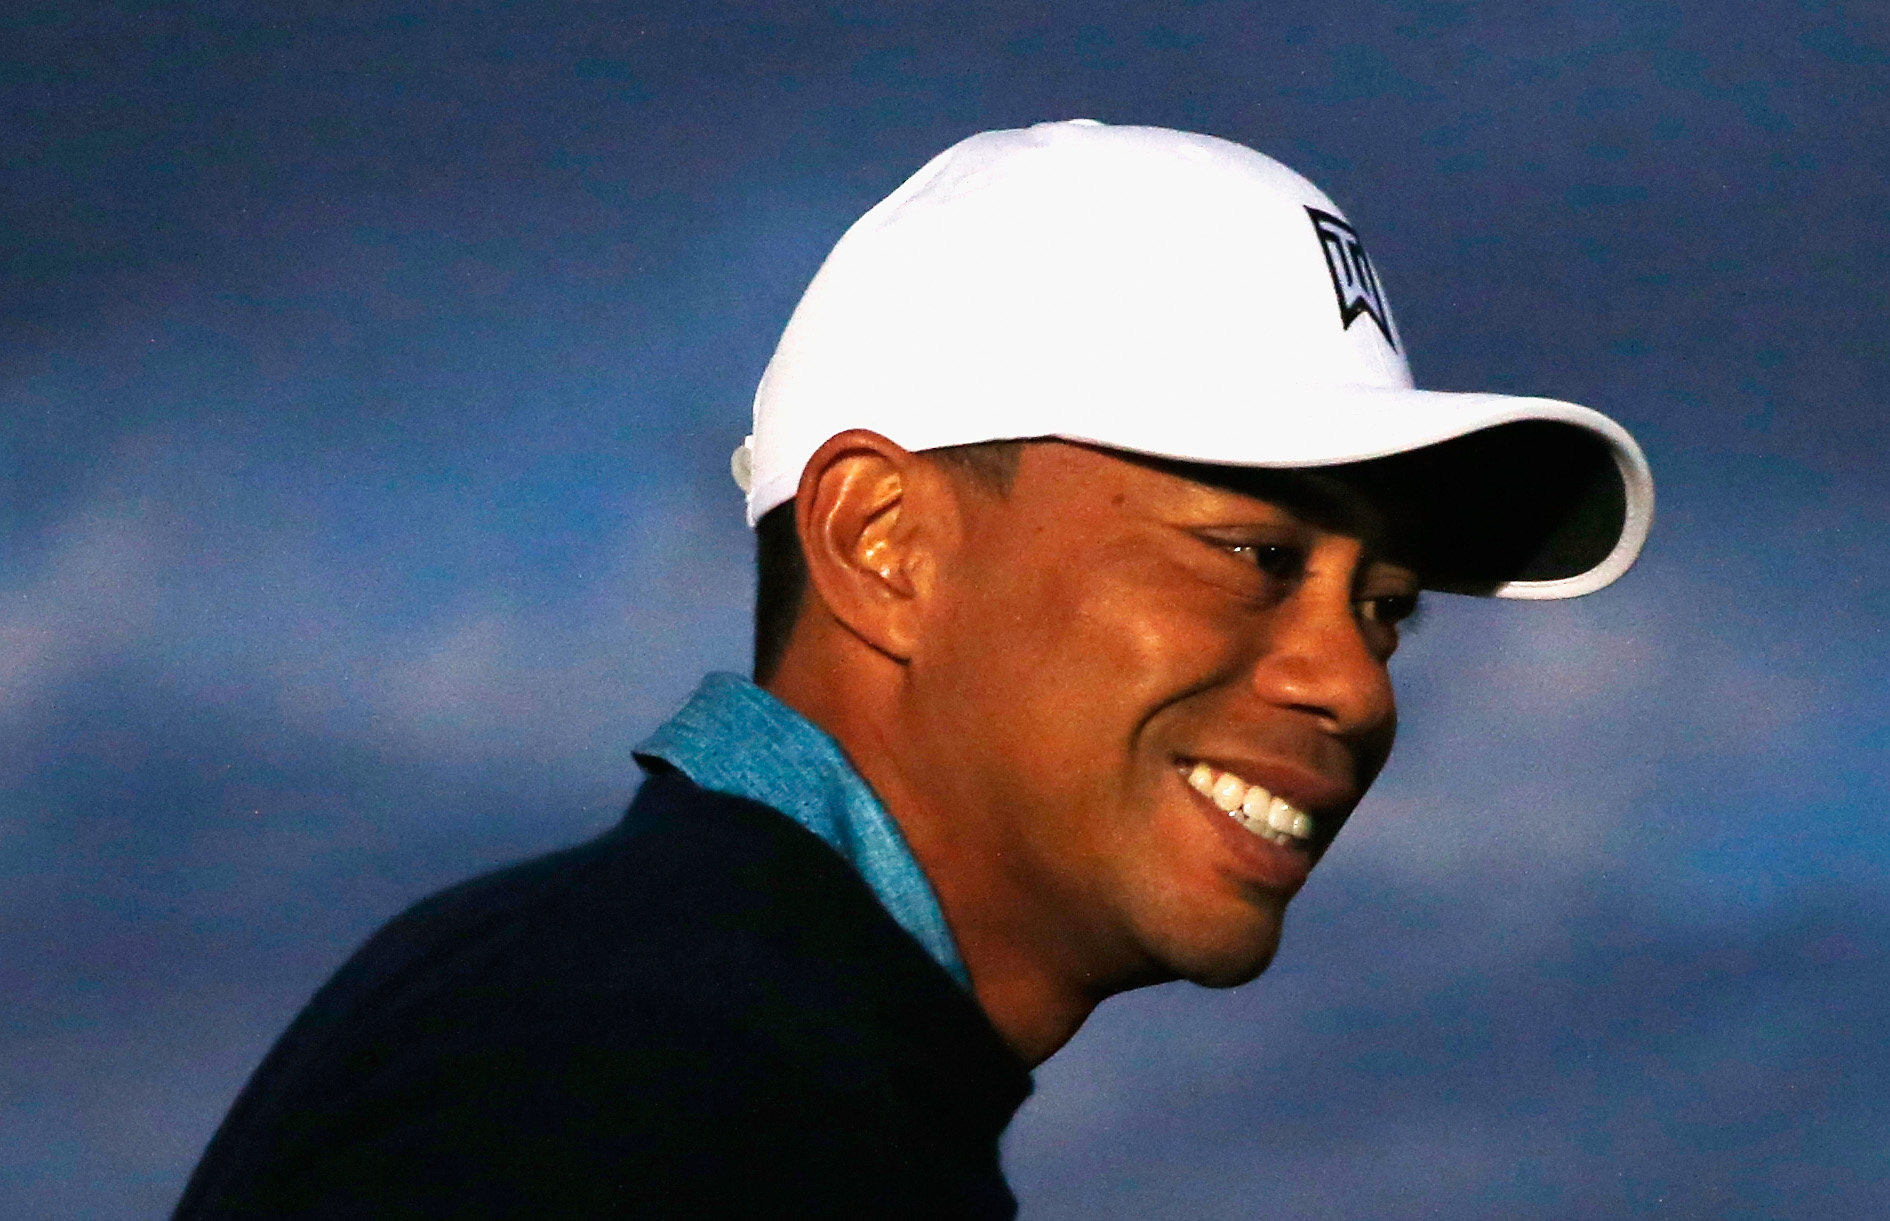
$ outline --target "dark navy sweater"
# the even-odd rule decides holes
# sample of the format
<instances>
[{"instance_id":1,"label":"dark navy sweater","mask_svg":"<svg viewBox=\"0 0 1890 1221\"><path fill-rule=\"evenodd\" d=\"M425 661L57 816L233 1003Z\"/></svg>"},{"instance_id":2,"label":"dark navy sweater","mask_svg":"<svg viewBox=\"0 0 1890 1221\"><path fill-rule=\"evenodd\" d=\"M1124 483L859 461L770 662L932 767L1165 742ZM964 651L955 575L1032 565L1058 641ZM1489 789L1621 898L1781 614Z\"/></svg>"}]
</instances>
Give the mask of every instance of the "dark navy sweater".
<instances>
[{"instance_id":1,"label":"dark navy sweater","mask_svg":"<svg viewBox=\"0 0 1890 1221\"><path fill-rule=\"evenodd\" d=\"M1016 1210L998 1164L998 1137L1031 1088L1028 1073L972 999L883 909L849 866L819 838L769 807L700 789L677 773L650 776L621 825L590 843L457 886L410 909L374 936L313 999L256 1071L198 1165L176 1219L772 1217L1010 1218Z\"/></svg>"}]
</instances>

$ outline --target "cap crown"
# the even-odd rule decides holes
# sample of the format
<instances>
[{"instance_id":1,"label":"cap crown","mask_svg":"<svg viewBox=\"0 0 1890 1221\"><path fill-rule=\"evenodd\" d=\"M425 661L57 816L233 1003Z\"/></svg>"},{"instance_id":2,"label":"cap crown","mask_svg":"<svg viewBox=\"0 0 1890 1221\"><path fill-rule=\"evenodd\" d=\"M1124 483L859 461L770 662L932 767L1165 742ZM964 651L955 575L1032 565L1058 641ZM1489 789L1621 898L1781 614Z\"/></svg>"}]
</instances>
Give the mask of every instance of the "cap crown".
<instances>
[{"instance_id":1,"label":"cap crown","mask_svg":"<svg viewBox=\"0 0 1890 1221\"><path fill-rule=\"evenodd\" d=\"M794 312L755 399L750 521L793 495L805 460L830 436L850 428L870 428L911 449L1031 436L1063 436L1128 449L1215 461L1216 454L1195 452L1236 419L1291 408L1322 388L1409 389L1413 382L1377 275L1337 206L1305 178L1261 153L1215 137L1147 127L1114 127L1078 120L975 135L940 154L850 227L826 260Z\"/></svg>"}]
</instances>

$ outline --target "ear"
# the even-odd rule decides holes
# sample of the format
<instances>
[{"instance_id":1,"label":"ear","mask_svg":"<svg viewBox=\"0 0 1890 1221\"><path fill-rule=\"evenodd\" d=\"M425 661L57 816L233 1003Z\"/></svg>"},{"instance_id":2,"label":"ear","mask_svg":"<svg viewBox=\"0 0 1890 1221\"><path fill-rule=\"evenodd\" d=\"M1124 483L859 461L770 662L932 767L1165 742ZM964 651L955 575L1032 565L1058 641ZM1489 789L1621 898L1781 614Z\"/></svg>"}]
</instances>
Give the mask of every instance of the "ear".
<instances>
[{"instance_id":1,"label":"ear","mask_svg":"<svg viewBox=\"0 0 1890 1221\"><path fill-rule=\"evenodd\" d=\"M949 483L934 465L876 433L853 429L830 438L807 461L796 494L796 524L811 587L833 618L866 644L897 662L910 658L937 571L938 547L956 535L956 500Z\"/></svg>"}]
</instances>

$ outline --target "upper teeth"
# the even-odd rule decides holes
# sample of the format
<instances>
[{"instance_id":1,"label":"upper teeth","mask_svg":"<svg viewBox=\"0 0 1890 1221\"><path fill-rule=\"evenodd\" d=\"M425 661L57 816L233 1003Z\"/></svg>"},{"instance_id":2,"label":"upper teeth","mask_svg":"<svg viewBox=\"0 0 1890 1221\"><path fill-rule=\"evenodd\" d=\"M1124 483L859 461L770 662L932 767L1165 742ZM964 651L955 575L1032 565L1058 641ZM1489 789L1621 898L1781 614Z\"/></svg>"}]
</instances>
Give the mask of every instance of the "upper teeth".
<instances>
[{"instance_id":1,"label":"upper teeth","mask_svg":"<svg viewBox=\"0 0 1890 1221\"><path fill-rule=\"evenodd\" d=\"M1249 831L1278 843L1285 843L1288 839L1309 840L1314 832L1313 821L1309 815L1259 785L1250 783L1233 773L1219 771L1205 763L1196 763L1186 776L1190 786L1207 797Z\"/></svg>"}]
</instances>

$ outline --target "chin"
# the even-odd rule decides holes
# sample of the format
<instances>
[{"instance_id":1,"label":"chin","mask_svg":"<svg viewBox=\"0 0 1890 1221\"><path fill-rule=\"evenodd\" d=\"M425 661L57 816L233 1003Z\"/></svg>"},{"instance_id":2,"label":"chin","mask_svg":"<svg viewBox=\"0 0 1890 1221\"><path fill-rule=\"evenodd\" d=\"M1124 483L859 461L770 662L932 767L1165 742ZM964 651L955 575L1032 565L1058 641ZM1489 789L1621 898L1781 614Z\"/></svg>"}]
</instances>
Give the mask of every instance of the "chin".
<instances>
[{"instance_id":1,"label":"chin","mask_svg":"<svg viewBox=\"0 0 1890 1221\"><path fill-rule=\"evenodd\" d=\"M1181 977L1201 987L1221 989L1232 988L1249 983L1265 971L1273 959L1275 947L1270 947L1264 954L1247 956L1238 960L1222 960L1198 965Z\"/></svg>"},{"instance_id":2,"label":"chin","mask_svg":"<svg viewBox=\"0 0 1890 1221\"><path fill-rule=\"evenodd\" d=\"M1281 924L1276 914L1266 918L1216 930L1192 930L1193 935L1168 938L1160 957L1172 976L1208 988L1232 988L1251 982L1266 970L1273 960L1280 942Z\"/></svg>"}]
</instances>

